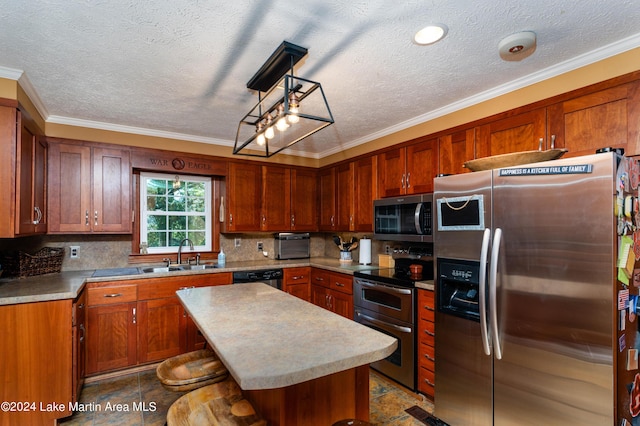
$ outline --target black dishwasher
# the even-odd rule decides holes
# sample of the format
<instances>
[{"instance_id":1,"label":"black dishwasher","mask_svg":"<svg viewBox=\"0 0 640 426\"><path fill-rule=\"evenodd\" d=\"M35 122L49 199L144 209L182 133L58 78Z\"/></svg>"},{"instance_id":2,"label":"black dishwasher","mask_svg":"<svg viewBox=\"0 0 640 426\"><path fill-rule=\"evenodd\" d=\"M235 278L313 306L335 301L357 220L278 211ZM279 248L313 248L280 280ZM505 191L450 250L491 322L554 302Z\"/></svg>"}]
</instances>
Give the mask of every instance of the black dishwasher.
<instances>
[{"instance_id":1,"label":"black dishwasher","mask_svg":"<svg viewBox=\"0 0 640 426\"><path fill-rule=\"evenodd\" d=\"M237 284L257 282L262 282L280 290L282 289L283 270L278 268L278 269L253 270L233 272L233 284Z\"/></svg>"}]
</instances>

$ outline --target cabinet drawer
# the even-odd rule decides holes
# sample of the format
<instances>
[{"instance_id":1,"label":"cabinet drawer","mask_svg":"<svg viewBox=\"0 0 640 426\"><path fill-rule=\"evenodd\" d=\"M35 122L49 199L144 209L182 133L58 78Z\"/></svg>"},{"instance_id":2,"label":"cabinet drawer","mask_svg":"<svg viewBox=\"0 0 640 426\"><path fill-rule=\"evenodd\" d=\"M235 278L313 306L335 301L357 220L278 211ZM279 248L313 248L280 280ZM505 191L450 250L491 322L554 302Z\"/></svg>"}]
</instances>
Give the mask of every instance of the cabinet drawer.
<instances>
[{"instance_id":1,"label":"cabinet drawer","mask_svg":"<svg viewBox=\"0 0 640 426\"><path fill-rule=\"evenodd\" d=\"M435 372L435 351L434 347L423 343L422 342L419 346L418 359L419 357L419 366L428 370Z\"/></svg>"},{"instance_id":2,"label":"cabinet drawer","mask_svg":"<svg viewBox=\"0 0 640 426\"><path fill-rule=\"evenodd\" d=\"M418 325L418 329L419 333L418 336L418 341L434 346L435 328L435 323L433 322L420 319Z\"/></svg>"},{"instance_id":3,"label":"cabinet drawer","mask_svg":"<svg viewBox=\"0 0 640 426\"><path fill-rule=\"evenodd\" d=\"M318 285L329 288L331 279L330 276L330 272L322 269L316 268L312 268L311 273L311 284Z\"/></svg>"},{"instance_id":4,"label":"cabinet drawer","mask_svg":"<svg viewBox=\"0 0 640 426\"><path fill-rule=\"evenodd\" d=\"M418 371L418 390L422 393L433 398L435 394L435 374L431 371L425 368L420 367Z\"/></svg>"},{"instance_id":5,"label":"cabinet drawer","mask_svg":"<svg viewBox=\"0 0 640 426\"><path fill-rule=\"evenodd\" d=\"M433 322L435 321L435 312L434 293L433 291L420 289L418 292L418 318Z\"/></svg>"},{"instance_id":6,"label":"cabinet drawer","mask_svg":"<svg viewBox=\"0 0 640 426\"><path fill-rule=\"evenodd\" d=\"M310 279L310 268L306 267L298 267L294 268L286 268L283 272L283 276L284 284L297 284L308 283Z\"/></svg>"},{"instance_id":7,"label":"cabinet drawer","mask_svg":"<svg viewBox=\"0 0 640 426\"><path fill-rule=\"evenodd\" d=\"M135 285L126 285L90 288L87 290L88 298L88 306L113 304L136 301L137 297L137 286Z\"/></svg>"},{"instance_id":8,"label":"cabinet drawer","mask_svg":"<svg viewBox=\"0 0 640 426\"><path fill-rule=\"evenodd\" d=\"M353 277L350 275L335 273L330 273L330 288L347 294L353 294Z\"/></svg>"}]
</instances>

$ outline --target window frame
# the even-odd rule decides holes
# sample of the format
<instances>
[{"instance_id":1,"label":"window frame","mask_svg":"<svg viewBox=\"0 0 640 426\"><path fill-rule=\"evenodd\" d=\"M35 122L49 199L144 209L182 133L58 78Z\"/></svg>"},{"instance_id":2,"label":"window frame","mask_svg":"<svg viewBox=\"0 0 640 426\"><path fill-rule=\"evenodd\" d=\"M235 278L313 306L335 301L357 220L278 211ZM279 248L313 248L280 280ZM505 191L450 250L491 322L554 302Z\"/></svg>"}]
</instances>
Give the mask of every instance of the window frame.
<instances>
[{"instance_id":1,"label":"window frame","mask_svg":"<svg viewBox=\"0 0 640 426\"><path fill-rule=\"evenodd\" d=\"M194 251L203 252L211 252L214 247L213 237L215 224L213 222L213 204L212 199L214 180L211 176L189 175L184 175L169 173L140 171L139 176L139 193L138 198L139 206L138 211L139 221L139 225L137 234L139 243L145 241L148 230L147 225L147 216L149 212L147 209L147 180L154 179L159 179L169 181L174 180L175 176L178 176L182 182L205 182L205 193L204 197L205 211L196 213L205 216L205 239L208 244L204 245L194 245ZM178 251L178 246L164 246L162 247L147 247L147 254L151 255L177 253ZM174 215L177 216L192 216L186 212L181 212L185 215Z\"/></svg>"}]
</instances>

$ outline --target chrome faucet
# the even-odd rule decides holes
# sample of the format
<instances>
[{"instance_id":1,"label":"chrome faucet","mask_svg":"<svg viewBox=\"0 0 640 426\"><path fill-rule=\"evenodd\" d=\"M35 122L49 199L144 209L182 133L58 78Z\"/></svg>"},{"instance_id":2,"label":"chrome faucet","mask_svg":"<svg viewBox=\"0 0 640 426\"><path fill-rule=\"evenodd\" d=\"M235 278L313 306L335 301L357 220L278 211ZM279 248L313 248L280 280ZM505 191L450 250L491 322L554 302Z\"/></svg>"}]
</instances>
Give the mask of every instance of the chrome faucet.
<instances>
[{"instance_id":1,"label":"chrome faucet","mask_svg":"<svg viewBox=\"0 0 640 426\"><path fill-rule=\"evenodd\" d=\"M182 248L186 241L188 243L191 251L193 251L194 247L193 243L190 239L186 238L180 242L180 243L177 254L177 263L178 265L182 264L181 257L182 252Z\"/></svg>"}]
</instances>

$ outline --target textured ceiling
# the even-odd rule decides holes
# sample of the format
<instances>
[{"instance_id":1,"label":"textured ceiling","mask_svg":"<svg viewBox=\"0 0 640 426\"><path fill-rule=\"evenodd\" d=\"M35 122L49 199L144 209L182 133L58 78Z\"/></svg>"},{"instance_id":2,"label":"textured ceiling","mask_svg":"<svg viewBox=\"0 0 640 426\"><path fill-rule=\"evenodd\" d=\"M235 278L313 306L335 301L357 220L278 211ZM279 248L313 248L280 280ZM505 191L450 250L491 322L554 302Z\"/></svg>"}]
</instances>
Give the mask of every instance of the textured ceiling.
<instances>
[{"instance_id":1,"label":"textured ceiling","mask_svg":"<svg viewBox=\"0 0 640 426\"><path fill-rule=\"evenodd\" d=\"M309 49L309 55L295 68L298 76L321 82L336 123L286 151L293 154L322 157L416 123L477 99L640 46L640 8L635 0L547 0L525 1L491 0L443 0L390 2L386 0L259 0L241 2L185 0L159 1L143 0L0 0L0 77L24 76L40 99L36 101L47 121L101 128L137 128L129 130L229 146L233 144L238 122L257 101L257 94L246 89L246 83L283 39ZM534 54L519 62L503 62L498 55L498 42L509 34L526 30L536 32L539 43ZM450 30L442 41L429 47L412 44L413 34L428 23L444 22Z\"/></svg>"}]
</instances>

